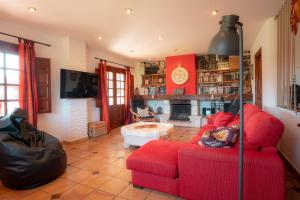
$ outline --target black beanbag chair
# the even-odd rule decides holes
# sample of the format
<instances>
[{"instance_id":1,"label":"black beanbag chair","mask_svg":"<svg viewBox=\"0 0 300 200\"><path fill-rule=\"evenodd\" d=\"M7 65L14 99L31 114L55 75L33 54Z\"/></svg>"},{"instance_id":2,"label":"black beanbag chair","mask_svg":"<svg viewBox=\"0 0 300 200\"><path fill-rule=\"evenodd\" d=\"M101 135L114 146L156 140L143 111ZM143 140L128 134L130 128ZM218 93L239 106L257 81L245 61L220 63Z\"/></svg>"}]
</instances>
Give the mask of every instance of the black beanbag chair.
<instances>
[{"instance_id":1,"label":"black beanbag chair","mask_svg":"<svg viewBox=\"0 0 300 200\"><path fill-rule=\"evenodd\" d=\"M12 189L28 189L40 186L44 184L48 183L57 178L64 173L67 165L67 159L66 154L61 145L58 139L42 131L42 142L35 142L39 145L32 146L31 143L27 143L15 136L16 130L10 127L10 130L13 130L14 135L6 129L6 131L0 130L0 178L3 184L4 185ZM30 133L31 135L35 132L33 128ZM20 130L24 130L24 128L16 127ZM41 134L37 129L36 131L39 135ZM13 124L17 127L19 125Z\"/></svg>"}]
</instances>

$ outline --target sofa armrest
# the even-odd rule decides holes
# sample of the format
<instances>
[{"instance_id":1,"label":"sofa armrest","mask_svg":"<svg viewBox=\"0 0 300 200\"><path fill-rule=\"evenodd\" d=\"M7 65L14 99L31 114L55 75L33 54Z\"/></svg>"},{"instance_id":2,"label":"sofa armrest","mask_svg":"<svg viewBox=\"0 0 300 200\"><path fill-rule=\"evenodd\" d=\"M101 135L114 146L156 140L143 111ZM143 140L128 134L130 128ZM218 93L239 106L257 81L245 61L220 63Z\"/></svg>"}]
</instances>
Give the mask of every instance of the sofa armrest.
<instances>
[{"instance_id":1,"label":"sofa armrest","mask_svg":"<svg viewBox=\"0 0 300 200\"><path fill-rule=\"evenodd\" d=\"M180 191L183 198L190 199L207 199L216 200L221 198L224 199L237 199L238 195L239 153L238 149L224 149L202 148L197 145L189 144L191 145L180 148L178 156L180 184ZM277 153L271 152L265 152L249 151L245 150L244 155L244 199L277 200L283 200L285 188L284 166Z\"/></svg>"}]
</instances>

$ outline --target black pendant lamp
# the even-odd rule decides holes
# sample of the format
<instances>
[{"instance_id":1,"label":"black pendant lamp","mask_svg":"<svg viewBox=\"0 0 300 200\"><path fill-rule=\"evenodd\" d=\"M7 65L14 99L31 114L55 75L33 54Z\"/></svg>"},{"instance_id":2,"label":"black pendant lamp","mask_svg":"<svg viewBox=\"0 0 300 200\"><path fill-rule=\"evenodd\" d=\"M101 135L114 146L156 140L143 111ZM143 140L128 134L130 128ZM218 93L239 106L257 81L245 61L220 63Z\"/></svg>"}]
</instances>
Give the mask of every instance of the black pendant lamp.
<instances>
[{"instance_id":1,"label":"black pendant lamp","mask_svg":"<svg viewBox=\"0 0 300 200\"><path fill-rule=\"evenodd\" d=\"M239 22L239 16L235 15L227 15L222 17L222 21L220 23L220 31L215 35L210 44L208 52L211 54L222 55L224 56L239 55L240 59L239 84L240 106L239 110L240 120L240 130L239 135L240 139L239 156L239 190L238 199L241 200L243 199L243 157L244 159L243 152L243 136L244 138L243 131L243 122L244 118L243 113L243 34L242 23Z\"/></svg>"},{"instance_id":2,"label":"black pendant lamp","mask_svg":"<svg viewBox=\"0 0 300 200\"><path fill-rule=\"evenodd\" d=\"M209 53L219 55L239 55L239 35L237 31L237 25L239 20L239 16L233 15L222 16L222 20L220 23L220 31L215 35L210 44L209 49Z\"/></svg>"}]
</instances>

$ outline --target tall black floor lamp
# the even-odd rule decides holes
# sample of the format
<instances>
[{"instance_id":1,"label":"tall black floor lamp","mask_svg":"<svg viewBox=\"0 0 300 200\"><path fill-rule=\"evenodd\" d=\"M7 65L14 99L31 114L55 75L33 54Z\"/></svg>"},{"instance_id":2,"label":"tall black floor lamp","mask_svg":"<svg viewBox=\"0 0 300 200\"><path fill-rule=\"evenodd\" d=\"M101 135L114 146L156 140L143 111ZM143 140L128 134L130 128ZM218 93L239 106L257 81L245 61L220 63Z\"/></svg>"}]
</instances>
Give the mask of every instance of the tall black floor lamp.
<instances>
[{"instance_id":1,"label":"tall black floor lamp","mask_svg":"<svg viewBox=\"0 0 300 200\"><path fill-rule=\"evenodd\" d=\"M215 35L210 44L209 49L209 53L219 55L239 55L240 59L239 83L239 93L240 103L239 107L240 113L240 133L239 162L239 200L243 200L243 119L244 121L243 112L243 27L242 29L243 24L239 22L239 16L233 15L222 16L222 20L220 23L220 31Z\"/></svg>"}]
</instances>

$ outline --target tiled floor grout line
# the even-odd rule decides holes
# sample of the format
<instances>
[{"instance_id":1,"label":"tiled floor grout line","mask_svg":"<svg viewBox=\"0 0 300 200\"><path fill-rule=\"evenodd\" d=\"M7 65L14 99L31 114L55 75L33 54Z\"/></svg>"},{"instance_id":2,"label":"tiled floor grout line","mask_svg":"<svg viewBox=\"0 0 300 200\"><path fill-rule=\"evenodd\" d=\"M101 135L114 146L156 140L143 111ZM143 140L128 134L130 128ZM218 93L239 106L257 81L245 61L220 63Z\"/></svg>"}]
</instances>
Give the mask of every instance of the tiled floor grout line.
<instances>
[{"instance_id":1,"label":"tiled floor grout line","mask_svg":"<svg viewBox=\"0 0 300 200\"><path fill-rule=\"evenodd\" d=\"M147 200L150 196L153 191L150 191L148 195L146 196L144 200Z\"/></svg>"}]
</instances>

